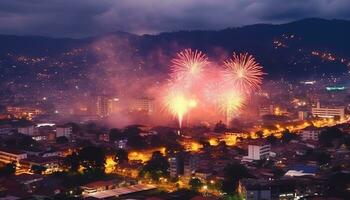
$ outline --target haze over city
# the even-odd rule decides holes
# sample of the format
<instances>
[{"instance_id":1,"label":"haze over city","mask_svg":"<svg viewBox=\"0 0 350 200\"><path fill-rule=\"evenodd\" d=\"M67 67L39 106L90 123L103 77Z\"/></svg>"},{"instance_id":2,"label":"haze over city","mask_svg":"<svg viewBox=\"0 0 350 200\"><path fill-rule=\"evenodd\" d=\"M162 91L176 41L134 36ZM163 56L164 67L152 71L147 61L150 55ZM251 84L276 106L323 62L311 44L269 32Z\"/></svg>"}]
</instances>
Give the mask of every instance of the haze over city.
<instances>
[{"instance_id":1,"label":"haze over city","mask_svg":"<svg viewBox=\"0 0 350 200\"><path fill-rule=\"evenodd\" d=\"M182 199L245 199L249 200L276 199L350 199L350 97L349 93L350 41L350 2L345 0L265 1L250 0L244 1L210 0L162 1L52 0L2 0L0 7L0 199Z\"/></svg>"}]
</instances>

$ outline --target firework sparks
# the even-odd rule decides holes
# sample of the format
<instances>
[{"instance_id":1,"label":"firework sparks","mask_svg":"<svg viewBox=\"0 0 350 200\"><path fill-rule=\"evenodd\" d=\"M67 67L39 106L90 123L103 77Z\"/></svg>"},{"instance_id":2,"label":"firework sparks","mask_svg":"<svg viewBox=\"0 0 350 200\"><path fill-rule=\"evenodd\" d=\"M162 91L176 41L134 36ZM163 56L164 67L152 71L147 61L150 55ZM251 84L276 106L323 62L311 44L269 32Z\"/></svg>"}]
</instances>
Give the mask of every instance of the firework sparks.
<instances>
[{"instance_id":1,"label":"firework sparks","mask_svg":"<svg viewBox=\"0 0 350 200\"><path fill-rule=\"evenodd\" d=\"M262 82L262 75L263 77L262 67L255 61L254 57L248 54L233 54L232 58L224 62L224 70L219 70L214 63L209 65L208 59L205 54L197 50L185 49L177 54L177 55L172 61L169 84L165 89L165 98L164 104L167 111L177 119L180 127L185 116L189 117L196 107L193 117L198 117L199 113L202 113L213 108L218 108L218 111L222 113L226 116L227 124L231 120L234 115L240 111L253 91L259 88Z\"/></svg>"},{"instance_id":2,"label":"firework sparks","mask_svg":"<svg viewBox=\"0 0 350 200\"><path fill-rule=\"evenodd\" d=\"M225 70L225 77L228 82L233 83L233 85L237 88L242 90L243 91L250 91L255 90L259 88L262 82L262 77L264 74L262 71L262 67L255 60L255 58L247 53L243 54L237 54L233 53L233 58L224 62Z\"/></svg>"},{"instance_id":3,"label":"firework sparks","mask_svg":"<svg viewBox=\"0 0 350 200\"><path fill-rule=\"evenodd\" d=\"M171 65L172 72L171 76L176 80L184 82L193 81L199 78L202 74L204 70L204 67L209 63L207 58L205 54L200 51L196 50L189 49L185 49L185 50L178 53L176 58L175 58L171 61L172 63L172 67Z\"/></svg>"},{"instance_id":4,"label":"firework sparks","mask_svg":"<svg viewBox=\"0 0 350 200\"><path fill-rule=\"evenodd\" d=\"M232 91L227 91L221 95L220 99L219 100L219 107L220 111L226 115L226 120L227 124L229 123L233 114L237 111L244 105L245 99L244 95L236 90L230 90Z\"/></svg>"},{"instance_id":5,"label":"firework sparks","mask_svg":"<svg viewBox=\"0 0 350 200\"><path fill-rule=\"evenodd\" d=\"M174 116L178 119L179 126L181 129L182 125L183 117L192 109L197 106L197 102L195 99L189 98L188 98L181 92L172 91L166 98L165 101L166 109Z\"/></svg>"}]
</instances>

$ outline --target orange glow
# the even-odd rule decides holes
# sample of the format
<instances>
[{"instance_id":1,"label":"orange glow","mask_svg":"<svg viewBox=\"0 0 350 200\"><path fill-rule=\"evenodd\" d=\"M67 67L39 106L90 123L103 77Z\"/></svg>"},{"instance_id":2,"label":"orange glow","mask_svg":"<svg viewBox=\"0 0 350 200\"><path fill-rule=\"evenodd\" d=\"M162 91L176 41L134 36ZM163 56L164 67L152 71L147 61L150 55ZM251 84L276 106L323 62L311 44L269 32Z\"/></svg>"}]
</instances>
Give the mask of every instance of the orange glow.
<instances>
[{"instance_id":1,"label":"orange glow","mask_svg":"<svg viewBox=\"0 0 350 200\"><path fill-rule=\"evenodd\" d=\"M274 110L274 115L282 115L281 109L278 107L277 106Z\"/></svg>"},{"instance_id":2,"label":"orange glow","mask_svg":"<svg viewBox=\"0 0 350 200\"><path fill-rule=\"evenodd\" d=\"M105 167L105 173L108 174L109 174L115 171L115 168L117 164L114 160L112 156L110 156L106 158Z\"/></svg>"},{"instance_id":3,"label":"orange glow","mask_svg":"<svg viewBox=\"0 0 350 200\"><path fill-rule=\"evenodd\" d=\"M173 114L173 115L177 117L179 124L180 128L182 125L183 117L193 108L197 106L197 101L194 99L188 98L180 92L172 91L171 92L166 98L166 106L169 112Z\"/></svg>"},{"instance_id":4,"label":"orange glow","mask_svg":"<svg viewBox=\"0 0 350 200\"><path fill-rule=\"evenodd\" d=\"M213 138L209 139L209 144L212 146L217 146L219 143L217 139L216 138Z\"/></svg>"},{"instance_id":5,"label":"orange glow","mask_svg":"<svg viewBox=\"0 0 350 200\"><path fill-rule=\"evenodd\" d=\"M181 143L184 147L186 151L195 152L201 151L199 150L203 148L203 147L204 146L194 141L185 141Z\"/></svg>"},{"instance_id":6,"label":"orange glow","mask_svg":"<svg viewBox=\"0 0 350 200\"><path fill-rule=\"evenodd\" d=\"M142 163L146 162L151 159L153 152L158 151L159 151L164 155L166 155L166 148L162 147L162 148L153 149L140 151L133 151L128 154L128 159L131 161L141 161Z\"/></svg>"},{"instance_id":7,"label":"orange glow","mask_svg":"<svg viewBox=\"0 0 350 200\"><path fill-rule=\"evenodd\" d=\"M230 135L225 135L225 136L224 140L227 146L234 146L237 142L237 137L236 135L228 134Z\"/></svg>"},{"instance_id":8,"label":"orange glow","mask_svg":"<svg viewBox=\"0 0 350 200\"><path fill-rule=\"evenodd\" d=\"M202 147L203 149L203 145L200 144L195 142L191 142L190 148L191 146L190 151L193 152L198 152Z\"/></svg>"}]
</instances>

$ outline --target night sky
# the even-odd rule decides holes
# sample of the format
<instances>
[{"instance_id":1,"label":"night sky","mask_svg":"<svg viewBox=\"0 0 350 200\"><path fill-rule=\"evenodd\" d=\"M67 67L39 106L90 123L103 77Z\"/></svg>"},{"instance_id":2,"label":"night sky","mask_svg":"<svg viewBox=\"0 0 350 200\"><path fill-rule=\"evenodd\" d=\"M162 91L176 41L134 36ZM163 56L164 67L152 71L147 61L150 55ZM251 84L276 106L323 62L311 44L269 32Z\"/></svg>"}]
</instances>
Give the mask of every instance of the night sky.
<instances>
[{"instance_id":1,"label":"night sky","mask_svg":"<svg viewBox=\"0 0 350 200\"><path fill-rule=\"evenodd\" d=\"M350 0L345 0L0 0L0 34L37 35L59 37L83 37L97 35L115 31L124 31L139 34L150 33L150 34L168 31L201 29L202 30L213 30L258 23L282 23L309 17L316 17L330 19L350 19Z\"/></svg>"}]
</instances>

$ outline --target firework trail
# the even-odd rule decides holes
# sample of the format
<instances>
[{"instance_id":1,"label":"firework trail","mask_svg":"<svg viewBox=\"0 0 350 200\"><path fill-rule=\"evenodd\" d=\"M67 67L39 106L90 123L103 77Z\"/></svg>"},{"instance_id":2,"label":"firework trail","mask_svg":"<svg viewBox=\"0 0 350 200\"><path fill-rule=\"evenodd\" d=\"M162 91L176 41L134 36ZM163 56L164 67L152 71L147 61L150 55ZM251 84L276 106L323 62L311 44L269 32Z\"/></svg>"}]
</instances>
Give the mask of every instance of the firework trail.
<instances>
[{"instance_id":1,"label":"firework trail","mask_svg":"<svg viewBox=\"0 0 350 200\"><path fill-rule=\"evenodd\" d=\"M168 112L178 119L179 126L181 129L182 125L182 122L184 117L189 111L197 106L197 101L193 98L189 98L183 91L175 89L173 86L168 92L168 93L165 98L165 106Z\"/></svg>"},{"instance_id":2,"label":"firework trail","mask_svg":"<svg viewBox=\"0 0 350 200\"><path fill-rule=\"evenodd\" d=\"M227 90L223 93L221 95L219 99L219 109L222 113L226 115L226 122L228 125L231 120L231 118L234 114L234 112L236 112L244 106L245 100L245 95L240 92L239 93L239 90L230 89L232 90Z\"/></svg>"}]
</instances>

